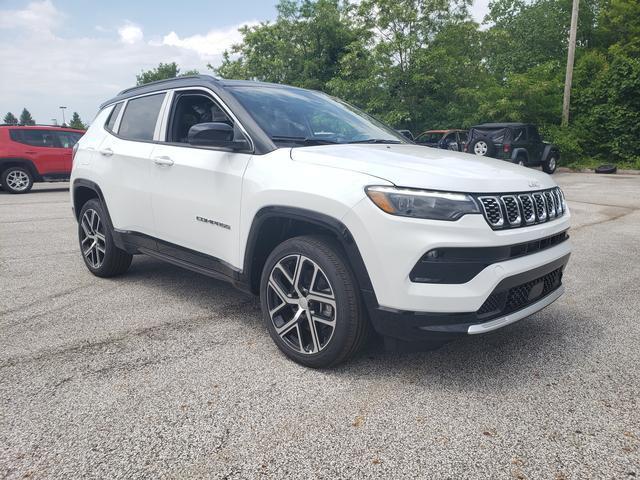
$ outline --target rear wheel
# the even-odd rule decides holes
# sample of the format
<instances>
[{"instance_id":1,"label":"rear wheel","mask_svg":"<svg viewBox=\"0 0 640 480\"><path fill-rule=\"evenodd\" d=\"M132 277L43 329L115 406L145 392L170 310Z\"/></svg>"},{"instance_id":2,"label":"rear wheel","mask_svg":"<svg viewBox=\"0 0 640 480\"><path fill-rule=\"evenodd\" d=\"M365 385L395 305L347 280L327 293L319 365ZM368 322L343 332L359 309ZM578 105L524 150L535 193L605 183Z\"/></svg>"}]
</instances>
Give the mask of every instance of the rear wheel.
<instances>
[{"instance_id":1,"label":"rear wheel","mask_svg":"<svg viewBox=\"0 0 640 480\"><path fill-rule=\"evenodd\" d=\"M526 166L526 157L523 155L518 155L515 162L516 163L521 166Z\"/></svg>"},{"instance_id":2,"label":"rear wheel","mask_svg":"<svg viewBox=\"0 0 640 480\"><path fill-rule=\"evenodd\" d=\"M112 233L106 222L106 213L100 202L96 199L91 199L84 204L80 212L78 228L78 233L81 252L86 266L95 275L101 277L112 277L126 272L132 262L132 256L125 251L118 248L113 241Z\"/></svg>"},{"instance_id":3,"label":"rear wheel","mask_svg":"<svg viewBox=\"0 0 640 480\"><path fill-rule=\"evenodd\" d=\"M544 172L550 174L554 173L557 167L557 160L556 156L553 154L542 164L542 168Z\"/></svg>"},{"instance_id":4,"label":"rear wheel","mask_svg":"<svg viewBox=\"0 0 640 480\"><path fill-rule=\"evenodd\" d=\"M357 353L365 342L368 331L368 322L364 315L355 279L339 246L329 238L317 236L304 236L287 240L275 248L267 260L261 278L261 302L264 320L274 342L283 353L298 363L315 368L329 367L342 362Z\"/></svg>"},{"instance_id":5,"label":"rear wheel","mask_svg":"<svg viewBox=\"0 0 640 480\"><path fill-rule=\"evenodd\" d=\"M4 189L10 193L17 194L26 193L30 191L33 185L33 177L29 170L20 166L11 166L3 171L1 179Z\"/></svg>"}]
</instances>

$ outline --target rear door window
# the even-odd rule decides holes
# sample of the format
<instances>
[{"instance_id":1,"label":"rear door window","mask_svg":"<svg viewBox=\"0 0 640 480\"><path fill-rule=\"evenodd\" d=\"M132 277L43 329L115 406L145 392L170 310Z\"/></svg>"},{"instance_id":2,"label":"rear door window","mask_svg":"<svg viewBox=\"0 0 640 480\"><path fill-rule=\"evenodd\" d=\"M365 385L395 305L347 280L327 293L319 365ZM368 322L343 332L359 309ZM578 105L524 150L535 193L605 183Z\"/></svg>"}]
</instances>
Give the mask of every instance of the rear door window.
<instances>
[{"instance_id":1,"label":"rear door window","mask_svg":"<svg viewBox=\"0 0 640 480\"><path fill-rule=\"evenodd\" d=\"M126 139L142 141L152 141L159 112L166 93L161 93L132 99L127 102L118 132L118 135Z\"/></svg>"},{"instance_id":2,"label":"rear door window","mask_svg":"<svg viewBox=\"0 0 640 480\"><path fill-rule=\"evenodd\" d=\"M31 129L12 129L10 132L10 136L13 141L36 147L55 148L60 146L55 132L47 130Z\"/></svg>"}]
</instances>

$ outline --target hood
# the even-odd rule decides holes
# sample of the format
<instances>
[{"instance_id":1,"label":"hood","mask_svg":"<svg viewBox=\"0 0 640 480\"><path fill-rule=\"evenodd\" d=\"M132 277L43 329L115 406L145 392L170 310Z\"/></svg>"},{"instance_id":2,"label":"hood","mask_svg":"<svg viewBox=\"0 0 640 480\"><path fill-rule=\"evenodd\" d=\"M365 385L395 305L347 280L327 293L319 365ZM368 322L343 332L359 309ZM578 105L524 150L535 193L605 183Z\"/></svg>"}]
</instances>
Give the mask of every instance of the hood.
<instances>
[{"instance_id":1,"label":"hood","mask_svg":"<svg viewBox=\"0 0 640 480\"><path fill-rule=\"evenodd\" d=\"M463 153L414 145L398 144L352 144L294 148L290 151L292 160L339 169L359 172L386 180L397 186L438 190L475 193L531 191L557 186L550 176L542 172L505 161Z\"/></svg>"}]
</instances>

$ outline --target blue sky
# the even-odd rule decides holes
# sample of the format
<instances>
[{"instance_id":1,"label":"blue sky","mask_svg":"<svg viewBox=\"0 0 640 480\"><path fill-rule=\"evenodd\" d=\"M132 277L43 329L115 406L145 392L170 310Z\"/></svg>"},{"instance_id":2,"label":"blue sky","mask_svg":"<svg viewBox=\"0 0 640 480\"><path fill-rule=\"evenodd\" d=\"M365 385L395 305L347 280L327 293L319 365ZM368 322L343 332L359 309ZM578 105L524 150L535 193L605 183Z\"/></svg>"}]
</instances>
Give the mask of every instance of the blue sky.
<instances>
[{"instance_id":1,"label":"blue sky","mask_svg":"<svg viewBox=\"0 0 640 480\"><path fill-rule=\"evenodd\" d=\"M121 90L134 84L136 74L161 62L176 61L183 70L195 68L206 74L206 63L219 64L222 52L240 39L237 29L242 25L272 20L276 17L275 0L184 0L180 2L141 0L34 0L30 1L0 0L0 112L3 117L8 110L17 115L26 106L39 123L51 123L54 118L61 123L60 105L68 106L67 112L78 111L85 122L92 119L99 104ZM480 21L486 11L488 0L476 0L472 11L475 18Z\"/></svg>"}]
</instances>

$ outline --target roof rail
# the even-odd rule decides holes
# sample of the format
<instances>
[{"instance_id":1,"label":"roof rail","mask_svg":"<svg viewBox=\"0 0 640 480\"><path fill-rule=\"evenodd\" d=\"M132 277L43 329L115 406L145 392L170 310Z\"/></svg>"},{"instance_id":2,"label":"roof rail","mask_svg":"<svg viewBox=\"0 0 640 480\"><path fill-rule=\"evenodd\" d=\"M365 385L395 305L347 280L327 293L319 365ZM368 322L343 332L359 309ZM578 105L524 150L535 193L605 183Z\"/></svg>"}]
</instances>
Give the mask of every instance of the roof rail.
<instances>
[{"instance_id":1,"label":"roof rail","mask_svg":"<svg viewBox=\"0 0 640 480\"><path fill-rule=\"evenodd\" d=\"M117 96L125 94L140 88L171 82L178 80L185 79L189 79L204 78L204 79L217 81L218 79L210 75L199 74L197 75L187 75L174 77L166 79L163 79L128 88L123 90L119 92Z\"/></svg>"}]
</instances>

